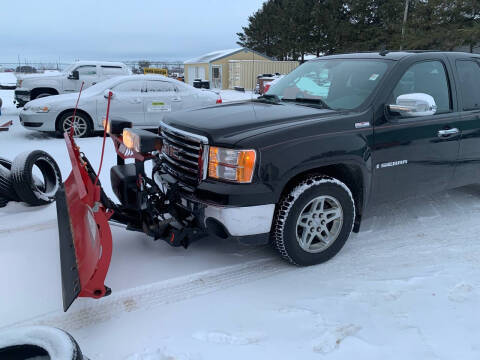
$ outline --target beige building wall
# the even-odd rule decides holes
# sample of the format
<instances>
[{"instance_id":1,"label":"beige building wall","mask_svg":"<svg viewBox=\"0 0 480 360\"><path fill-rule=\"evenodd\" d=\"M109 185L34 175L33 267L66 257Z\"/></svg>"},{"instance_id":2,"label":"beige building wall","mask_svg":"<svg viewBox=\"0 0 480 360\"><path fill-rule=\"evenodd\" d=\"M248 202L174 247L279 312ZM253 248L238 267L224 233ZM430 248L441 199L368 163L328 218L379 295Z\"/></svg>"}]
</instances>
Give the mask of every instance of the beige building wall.
<instances>
[{"instance_id":1,"label":"beige building wall","mask_svg":"<svg viewBox=\"0 0 480 360\"><path fill-rule=\"evenodd\" d=\"M223 58L212 62L211 65L221 65L222 70L222 89L229 89L229 81L230 77L229 70L229 62L232 61L248 60L251 61L255 60L272 61L267 57L253 52L248 50L244 50L239 52Z\"/></svg>"},{"instance_id":2,"label":"beige building wall","mask_svg":"<svg viewBox=\"0 0 480 360\"><path fill-rule=\"evenodd\" d=\"M257 75L267 73L273 74L274 73L287 74L299 66L299 61L272 61L254 60L256 61L248 60L231 60L228 65L229 69L228 87L224 87L232 89L236 86L245 88L247 90L252 90L256 87Z\"/></svg>"}]
</instances>

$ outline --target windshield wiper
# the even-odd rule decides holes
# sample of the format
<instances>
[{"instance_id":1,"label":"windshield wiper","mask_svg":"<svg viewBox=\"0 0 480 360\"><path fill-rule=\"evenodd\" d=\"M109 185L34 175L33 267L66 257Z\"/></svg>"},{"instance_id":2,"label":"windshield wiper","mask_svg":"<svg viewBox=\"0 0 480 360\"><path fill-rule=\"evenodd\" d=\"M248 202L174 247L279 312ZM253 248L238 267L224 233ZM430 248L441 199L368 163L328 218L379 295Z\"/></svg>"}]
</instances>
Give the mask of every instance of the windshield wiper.
<instances>
[{"instance_id":1,"label":"windshield wiper","mask_svg":"<svg viewBox=\"0 0 480 360\"><path fill-rule=\"evenodd\" d=\"M284 98L281 100L285 101L301 103L312 104L321 105L321 107L327 109L331 109L325 101L320 98L300 98L298 97L294 99L288 98Z\"/></svg>"},{"instance_id":2,"label":"windshield wiper","mask_svg":"<svg viewBox=\"0 0 480 360\"><path fill-rule=\"evenodd\" d=\"M276 102L280 102L281 100L277 95L273 94L263 94L263 95L257 98L257 99L262 100L262 99L269 100L274 100Z\"/></svg>"}]
</instances>

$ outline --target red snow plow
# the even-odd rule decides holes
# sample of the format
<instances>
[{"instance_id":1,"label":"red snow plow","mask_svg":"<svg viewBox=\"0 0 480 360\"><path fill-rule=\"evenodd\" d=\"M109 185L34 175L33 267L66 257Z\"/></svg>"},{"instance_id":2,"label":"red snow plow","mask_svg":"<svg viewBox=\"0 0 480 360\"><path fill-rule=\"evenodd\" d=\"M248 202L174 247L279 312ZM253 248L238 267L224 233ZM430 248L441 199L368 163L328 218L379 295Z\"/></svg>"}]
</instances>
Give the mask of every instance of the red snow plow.
<instances>
[{"instance_id":1,"label":"red snow plow","mask_svg":"<svg viewBox=\"0 0 480 360\"><path fill-rule=\"evenodd\" d=\"M121 203L115 203L107 197L91 164L76 144L71 133L64 135L68 152L72 165L72 172L57 193L57 213L59 232L63 298L64 311L66 311L77 297L101 298L110 294L111 290L104 284L112 254L112 237L109 222L121 224L129 230L142 232L154 238L166 240L170 245L187 247L192 241L203 237L206 233L197 226L192 219L192 209L185 209L178 205L180 201L174 183L171 188L162 187L144 172L144 161L153 160L154 164L152 173L156 172L161 163L158 153L162 146L161 136L145 130L133 129L130 122L122 120L105 120L104 126L113 142L117 155L117 165L111 168L110 175L113 191ZM134 163L125 163L125 159L133 159Z\"/></svg>"},{"instance_id":2,"label":"red snow plow","mask_svg":"<svg viewBox=\"0 0 480 360\"><path fill-rule=\"evenodd\" d=\"M69 156L72 164L72 172L57 193L57 213L60 241L60 247L62 278L63 302L65 312L77 297L88 297L99 298L110 294L110 289L103 284L109 267L112 251L112 238L108 221L113 214L112 210L106 208L101 201L101 188L99 184L95 184L91 166L81 153L73 138L65 132L65 139Z\"/></svg>"}]
</instances>

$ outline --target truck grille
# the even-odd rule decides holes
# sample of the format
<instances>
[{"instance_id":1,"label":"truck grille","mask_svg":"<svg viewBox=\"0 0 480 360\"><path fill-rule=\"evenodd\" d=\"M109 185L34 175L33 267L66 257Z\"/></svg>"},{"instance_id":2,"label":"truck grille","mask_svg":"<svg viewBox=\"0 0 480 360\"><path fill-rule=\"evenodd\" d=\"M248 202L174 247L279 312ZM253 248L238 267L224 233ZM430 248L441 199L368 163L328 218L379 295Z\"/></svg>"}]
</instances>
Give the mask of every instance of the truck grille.
<instances>
[{"instance_id":1,"label":"truck grille","mask_svg":"<svg viewBox=\"0 0 480 360\"><path fill-rule=\"evenodd\" d=\"M185 132L166 125L162 124L160 128L163 142L162 151L162 156L164 160L163 164L164 170L177 179L184 187L187 190L193 191L195 186L204 178L206 174L205 161L208 156L202 156L208 153L208 140L202 136Z\"/></svg>"}]
</instances>

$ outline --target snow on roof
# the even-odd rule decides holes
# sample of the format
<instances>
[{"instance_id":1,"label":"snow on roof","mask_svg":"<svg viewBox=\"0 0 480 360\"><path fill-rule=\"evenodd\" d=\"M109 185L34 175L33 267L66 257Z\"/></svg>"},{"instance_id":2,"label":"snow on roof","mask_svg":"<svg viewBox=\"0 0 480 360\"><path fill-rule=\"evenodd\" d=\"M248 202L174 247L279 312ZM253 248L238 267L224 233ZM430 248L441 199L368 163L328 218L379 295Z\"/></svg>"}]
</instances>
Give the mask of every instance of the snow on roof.
<instances>
[{"instance_id":1,"label":"snow on roof","mask_svg":"<svg viewBox=\"0 0 480 360\"><path fill-rule=\"evenodd\" d=\"M97 64L109 66L125 66L125 64L121 62L102 61L86 60L81 60L74 63L77 65L95 65Z\"/></svg>"},{"instance_id":2,"label":"snow on roof","mask_svg":"<svg viewBox=\"0 0 480 360\"><path fill-rule=\"evenodd\" d=\"M198 57L190 59L184 62L184 64L201 63L208 63L233 54L242 50L246 48L236 48L234 49L219 50L206 54L202 55Z\"/></svg>"}]
</instances>

